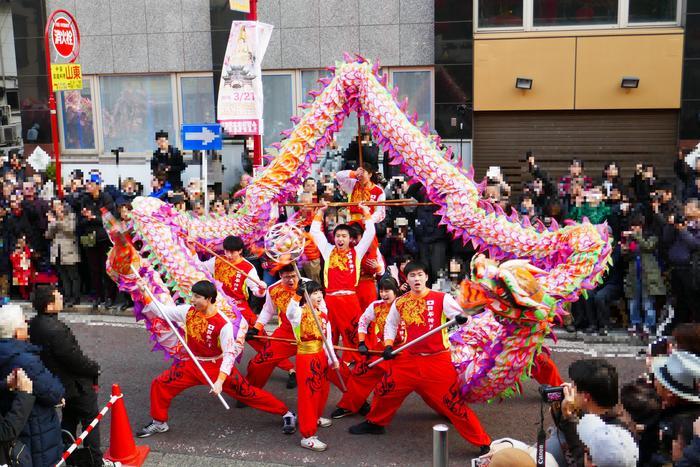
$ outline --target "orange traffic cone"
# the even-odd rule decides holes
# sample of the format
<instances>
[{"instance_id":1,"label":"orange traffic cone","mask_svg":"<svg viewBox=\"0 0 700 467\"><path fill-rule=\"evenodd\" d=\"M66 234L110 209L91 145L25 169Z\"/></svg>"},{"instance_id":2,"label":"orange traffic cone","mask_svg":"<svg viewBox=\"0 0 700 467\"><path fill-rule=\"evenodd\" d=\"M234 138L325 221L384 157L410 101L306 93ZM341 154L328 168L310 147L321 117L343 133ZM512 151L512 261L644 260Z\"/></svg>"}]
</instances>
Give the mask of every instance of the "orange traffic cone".
<instances>
[{"instance_id":1,"label":"orange traffic cone","mask_svg":"<svg viewBox=\"0 0 700 467\"><path fill-rule=\"evenodd\" d=\"M127 413L122 397L116 400L112 408L111 422L110 445L103 457L116 462L120 462L125 466L135 466L140 467L144 462L150 450L150 446L136 446ZM114 384L112 388L112 396L118 396L123 395L118 384Z\"/></svg>"}]
</instances>

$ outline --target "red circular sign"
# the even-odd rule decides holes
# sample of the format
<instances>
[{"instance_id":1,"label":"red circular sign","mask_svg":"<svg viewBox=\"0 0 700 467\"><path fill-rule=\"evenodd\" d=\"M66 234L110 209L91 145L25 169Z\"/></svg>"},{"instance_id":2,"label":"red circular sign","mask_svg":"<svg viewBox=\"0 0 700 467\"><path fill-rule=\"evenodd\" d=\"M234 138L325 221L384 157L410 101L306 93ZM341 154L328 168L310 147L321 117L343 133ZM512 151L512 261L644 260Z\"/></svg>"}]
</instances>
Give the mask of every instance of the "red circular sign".
<instances>
[{"instance_id":1,"label":"red circular sign","mask_svg":"<svg viewBox=\"0 0 700 467\"><path fill-rule=\"evenodd\" d=\"M76 39L74 31L71 27L71 23L65 18L61 17L56 20L53 26L51 39L58 53L64 57L70 57L76 44Z\"/></svg>"},{"instance_id":2,"label":"red circular sign","mask_svg":"<svg viewBox=\"0 0 700 467\"><path fill-rule=\"evenodd\" d=\"M53 61L63 62L67 61L72 63L78 56L80 44L80 37L77 25L71 14L64 10L58 10L53 13L49 19L48 28L48 37L51 47L51 53Z\"/></svg>"}]
</instances>

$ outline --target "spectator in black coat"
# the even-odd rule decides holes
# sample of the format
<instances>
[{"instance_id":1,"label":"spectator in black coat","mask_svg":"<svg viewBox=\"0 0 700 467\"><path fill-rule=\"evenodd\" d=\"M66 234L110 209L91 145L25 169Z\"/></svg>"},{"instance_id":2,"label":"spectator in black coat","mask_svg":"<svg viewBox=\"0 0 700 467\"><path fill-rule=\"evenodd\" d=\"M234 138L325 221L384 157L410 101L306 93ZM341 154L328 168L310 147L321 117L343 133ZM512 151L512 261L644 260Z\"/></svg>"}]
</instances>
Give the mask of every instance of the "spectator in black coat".
<instances>
[{"instance_id":1,"label":"spectator in black coat","mask_svg":"<svg viewBox=\"0 0 700 467\"><path fill-rule=\"evenodd\" d=\"M63 307L63 298L58 290L50 285L38 285L34 293L33 305L37 315L30 320L29 327L30 341L41 348L41 358L45 366L60 379L65 389L66 402L63 412L61 427L75 437L79 434L77 430L79 423L84 429L97 415L98 411L96 390L99 373L99 364L84 354L71 330L58 316ZM84 444L96 451L100 452L99 424L85 439Z\"/></svg>"},{"instance_id":2,"label":"spectator in black coat","mask_svg":"<svg viewBox=\"0 0 700 467\"><path fill-rule=\"evenodd\" d=\"M671 284L675 300L675 317L672 325L695 321L700 315L697 311L697 305L700 299L700 229L688 223L682 214L676 214L670 221L669 225L664 229L663 243L669 247L666 255L671 271Z\"/></svg>"},{"instance_id":3,"label":"spectator in black coat","mask_svg":"<svg viewBox=\"0 0 700 467\"><path fill-rule=\"evenodd\" d=\"M9 410L0 414L0 465L9 464L11 459L20 465L31 465L31 454L17 441L30 416L36 398L32 393L32 381L27 376L23 369L17 368L4 380L0 381L0 396L5 399L13 401Z\"/></svg>"},{"instance_id":4,"label":"spectator in black coat","mask_svg":"<svg viewBox=\"0 0 700 467\"><path fill-rule=\"evenodd\" d=\"M116 292L116 288L113 282L106 274L106 260L110 242L102 222L102 215L101 210L105 209L110 212L116 217L117 213L113 199L110 195L102 190L102 180L99 173L93 172L86 184L86 192L81 199L81 209L79 215L78 227L80 231L79 240L84 249L90 272L93 291L96 295L92 306L96 308L100 305L110 308Z\"/></svg>"},{"instance_id":5,"label":"spectator in black coat","mask_svg":"<svg viewBox=\"0 0 700 467\"><path fill-rule=\"evenodd\" d=\"M444 225L439 225L441 217L435 214L439 206L418 206L416 209L416 215L414 231L416 241L418 246L419 260L428 266L431 284L437 279L438 271L442 268L447 268L447 256L448 234ZM419 183L415 183L408 188L407 193L407 197L416 199L419 202L429 202L425 188Z\"/></svg>"},{"instance_id":6,"label":"spectator in black coat","mask_svg":"<svg viewBox=\"0 0 700 467\"><path fill-rule=\"evenodd\" d=\"M151 161L151 169L152 173L163 172L167 173L167 180L175 191L182 189L181 173L185 170L186 166L182 155L178 149L170 145L167 132L160 130L155 136L158 148L154 152Z\"/></svg>"},{"instance_id":7,"label":"spectator in black coat","mask_svg":"<svg viewBox=\"0 0 700 467\"><path fill-rule=\"evenodd\" d=\"M39 356L39 348L27 342L28 334L24 316L19 306L10 304L0 308L0 379L6 379L16 368L22 368L33 383L33 392L36 399L27 423L22 430L19 439L27 448L31 454L33 466L38 467L54 466L60 458L63 451L60 424L55 407L63 402L64 390L59 379L50 373L43 364ZM12 398L0 397L0 413L8 413L12 404Z\"/></svg>"}]
</instances>

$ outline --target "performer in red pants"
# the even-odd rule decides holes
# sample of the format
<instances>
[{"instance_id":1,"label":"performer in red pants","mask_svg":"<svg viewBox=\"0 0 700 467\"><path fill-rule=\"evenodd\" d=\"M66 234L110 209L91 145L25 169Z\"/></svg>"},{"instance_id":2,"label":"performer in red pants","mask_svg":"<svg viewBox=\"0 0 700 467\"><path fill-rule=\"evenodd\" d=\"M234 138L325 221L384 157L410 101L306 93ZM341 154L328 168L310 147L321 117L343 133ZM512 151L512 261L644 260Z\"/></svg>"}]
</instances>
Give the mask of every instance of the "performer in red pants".
<instances>
[{"instance_id":1,"label":"performer in red pants","mask_svg":"<svg viewBox=\"0 0 700 467\"><path fill-rule=\"evenodd\" d=\"M325 203L317 212L310 228L310 233L324 259L324 277L326 288L326 296L325 300L328 307L333 334L337 338L342 337L344 345L350 347L357 347L357 324L362 311L359 304L356 289L359 277L360 263L361 259L368 250L375 236L375 226L368 207L360 205L365 215L365 230L361 238L355 247L351 247L351 227L345 224L337 225L333 231L334 245L330 244L322 231L321 226L326 207ZM354 360L360 360L361 355L351 352L343 352L343 360L347 363Z\"/></svg>"},{"instance_id":2,"label":"performer in red pants","mask_svg":"<svg viewBox=\"0 0 700 467\"><path fill-rule=\"evenodd\" d=\"M214 257L202 263L216 280L221 282L225 294L234 299L243 316L248 323L255 323L257 318L248 305L249 290L259 297L265 296L266 289L259 286L260 281L255 267L243 257L244 243L240 237L234 236L227 236L223 241L224 253L227 261L237 267L240 271L236 270L220 258ZM294 379L294 368L290 360L286 359L278 363L279 368L289 373L289 380ZM264 351L265 343L261 340L254 339L247 342L258 352Z\"/></svg>"},{"instance_id":3,"label":"performer in red pants","mask_svg":"<svg viewBox=\"0 0 700 467\"><path fill-rule=\"evenodd\" d=\"M253 327L249 329L245 339L249 342L257 341L263 343L263 347L249 362L246 376L251 385L261 388L265 386L274 368L281 362L286 361L297 353L297 347L292 343L272 340L256 339L256 335L265 335L264 327L275 313L278 317L279 325L271 335L273 338L295 339L293 329L286 315L286 311L291 299L295 296L298 284L298 278L293 265L289 264L280 268L279 273L280 280L267 288L265 304ZM291 389L297 386L295 373L290 372L287 388Z\"/></svg>"},{"instance_id":4,"label":"performer in red pants","mask_svg":"<svg viewBox=\"0 0 700 467\"><path fill-rule=\"evenodd\" d=\"M327 445L318 439L316 435L318 426L327 427L332 424L331 420L321 417L329 394L329 379L333 369L339 368L339 363L333 351L328 354L323 344L321 329L325 332L327 342L332 342L332 334L321 286L313 280L299 285L299 292L290 300L286 313L287 317L293 328L297 343L297 354L296 361L298 377L298 406L299 428L302 437L301 446L316 451L323 451L327 449ZM314 318L313 312L302 296L305 287L320 322L321 330Z\"/></svg>"},{"instance_id":5,"label":"performer in red pants","mask_svg":"<svg viewBox=\"0 0 700 467\"><path fill-rule=\"evenodd\" d=\"M233 365L243 348L243 342L247 327L246 321L242 318L235 337L233 324L224 314L219 312L214 304L216 300L217 292L214 284L208 281L199 281L192 286L191 305L168 306L161 303L152 303L148 305L153 313L166 315L171 321L185 324L185 339L188 346L214 384L213 392L219 395L222 391L250 406L266 412L283 416L283 433L290 434L295 432L295 417L285 404L268 392L251 386ZM152 422L137 433L138 438L168 431L168 410L173 398L186 389L195 386L207 384L206 379L192 360L182 360L173 364L170 368L153 380L151 387L151 410ZM145 289L145 282L140 286Z\"/></svg>"},{"instance_id":6,"label":"performer in red pants","mask_svg":"<svg viewBox=\"0 0 700 467\"><path fill-rule=\"evenodd\" d=\"M369 356L369 350L383 350L383 342L384 326L391 306L399 294L399 285L393 277L385 277L380 282L380 295L381 299L370 304L360 318L358 327L359 351L362 355ZM388 364L384 362L370 369L366 366L371 360L367 360L355 368L347 382L347 390L337 405L337 409L331 414L331 418L338 419L356 413L367 415L369 408L366 401L369 395L385 373ZM399 344L399 338L394 343Z\"/></svg>"},{"instance_id":7,"label":"performer in red pants","mask_svg":"<svg viewBox=\"0 0 700 467\"><path fill-rule=\"evenodd\" d=\"M370 412L365 421L348 429L352 434L383 433L404 400L411 392L417 392L431 408L448 417L462 437L480 448L483 453L488 451L491 440L476 416L461 397L456 370L451 362L447 332L443 330L416 344L400 354L388 365L388 369L376 390ZM411 291L395 301L388 314L384 330L384 359L392 360L391 352L401 321L405 324L407 342L412 341L454 317L460 325L468 320L462 313L462 309L450 295L426 288L428 277L427 267L417 261L407 264L405 271Z\"/></svg>"},{"instance_id":8,"label":"performer in red pants","mask_svg":"<svg viewBox=\"0 0 700 467\"><path fill-rule=\"evenodd\" d=\"M340 190L346 193L350 202L382 201L386 199L384 191L375 181L378 174L370 163L365 163L355 171L349 170L338 172L336 176ZM374 236L371 246L361 260L360 276L357 288L357 293L361 311L365 310L369 304L377 300L376 277L384 274L384 262L380 252L376 236ZM365 228L362 210L358 206L349 206L350 218L348 225L358 226L361 230ZM374 219L375 223L380 222L385 218L385 206L370 206L370 212Z\"/></svg>"}]
</instances>

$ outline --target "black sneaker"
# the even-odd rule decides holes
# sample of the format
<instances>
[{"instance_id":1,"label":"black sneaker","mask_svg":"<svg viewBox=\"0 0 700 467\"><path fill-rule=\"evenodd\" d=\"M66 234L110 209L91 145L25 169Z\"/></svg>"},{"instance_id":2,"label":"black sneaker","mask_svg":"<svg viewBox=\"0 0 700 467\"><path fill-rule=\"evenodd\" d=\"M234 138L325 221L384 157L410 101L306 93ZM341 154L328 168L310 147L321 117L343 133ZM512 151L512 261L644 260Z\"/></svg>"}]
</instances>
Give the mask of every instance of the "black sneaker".
<instances>
[{"instance_id":1,"label":"black sneaker","mask_svg":"<svg viewBox=\"0 0 700 467\"><path fill-rule=\"evenodd\" d=\"M604 337L608 335L608 331L606 327L601 327L598 332L599 336Z\"/></svg>"},{"instance_id":2,"label":"black sneaker","mask_svg":"<svg viewBox=\"0 0 700 467\"><path fill-rule=\"evenodd\" d=\"M372 434L379 435L385 433L385 428L382 426L374 424L368 421L364 421L360 423L349 428L349 433L358 435L367 434Z\"/></svg>"},{"instance_id":3,"label":"black sneaker","mask_svg":"<svg viewBox=\"0 0 700 467\"><path fill-rule=\"evenodd\" d=\"M296 372L290 372L288 376L288 379L286 384L286 388L289 389L294 389L297 387Z\"/></svg>"},{"instance_id":4,"label":"black sneaker","mask_svg":"<svg viewBox=\"0 0 700 467\"><path fill-rule=\"evenodd\" d=\"M358 411L359 414L363 416L366 416L370 411L371 406L370 405L368 402L364 402L363 404Z\"/></svg>"},{"instance_id":5,"label":"black sneaker","mask_svg":"<svg viewBox=\"0 0 700 467\"><path fill-rule=\"evenodd\" d=\"M295 433L296 429L296 416L292 413L290 411L288 415L283 416L283 426L282 430L284 434L291 434Z\"/></svg>"},{"instance_id":6,"label":"black sneaker","mask_svg":"<svg viewBox=\"0 0 700 467\"><path fill-rule=\"evenodd\" d=\"M155 434L162 433L169 431L169 427L166 422L159 422L153 421L147 425L136 433L136 437L143 438L149 437Z\"/></svg>"},{"instance_id":7,"label":"black sneaker","mask_svg":"<svg viewBox=\"0 0 700 467\"><path fill-rule=\"evenodd\" d=\"M331 418L334 419L338 419L343 418L350 415L354 415L352 414L354 413L346 409L338 407L338 408L331 413Z\"/></svg>"}]
</instances>

